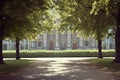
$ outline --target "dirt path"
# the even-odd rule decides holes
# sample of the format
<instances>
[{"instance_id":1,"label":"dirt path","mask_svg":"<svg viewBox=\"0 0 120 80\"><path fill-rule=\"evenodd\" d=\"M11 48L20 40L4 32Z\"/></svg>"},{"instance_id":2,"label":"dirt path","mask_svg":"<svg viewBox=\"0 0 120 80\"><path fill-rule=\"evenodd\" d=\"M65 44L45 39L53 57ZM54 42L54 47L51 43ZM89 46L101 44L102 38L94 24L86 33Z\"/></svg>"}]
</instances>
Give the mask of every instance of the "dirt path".
<instances>
[{"instance_id":1,"label":"dirt path","mask_svg":"<svg viewBox=\"0 0 120 80\"><path fill-rule=\"evenodd\" d=\"M34 63L27 67L20 69L19 71L13 72L9 75L9 74L0 75L0 80L120 80L120 76L116 75L113 74L108 72L104 72L98 69L94 66L87 62L82 61L81 59L79 60L66 59L58 58L59 59L43 60L45 59L41 60L40 60Z\"/></svg>"}]
</instances>

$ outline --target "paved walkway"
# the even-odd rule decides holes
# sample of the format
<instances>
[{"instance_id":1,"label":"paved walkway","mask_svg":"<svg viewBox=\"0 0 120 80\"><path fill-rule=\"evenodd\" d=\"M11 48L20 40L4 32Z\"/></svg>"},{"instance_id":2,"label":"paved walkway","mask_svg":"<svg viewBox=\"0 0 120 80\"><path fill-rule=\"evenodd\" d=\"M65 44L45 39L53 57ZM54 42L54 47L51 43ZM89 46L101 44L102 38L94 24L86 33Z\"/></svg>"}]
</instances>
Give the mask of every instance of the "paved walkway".
<instances>
[{"instance_id":1,"label":"paved walkway","mask_svg":"<svg viewBox=\"0 0 120 80\"><path fill-rule=\"evenodd\" d=\"M45 58L40 58L39 61L36 62L15 72L12 72L9 76L9 74L0 75L0 80L120 80L120 76L113 74L110 72L105 72L99 69L93 65L87 62L81 60L84 60L81 58L47 58L43 59Z\"/></svg>"}]
</instances>

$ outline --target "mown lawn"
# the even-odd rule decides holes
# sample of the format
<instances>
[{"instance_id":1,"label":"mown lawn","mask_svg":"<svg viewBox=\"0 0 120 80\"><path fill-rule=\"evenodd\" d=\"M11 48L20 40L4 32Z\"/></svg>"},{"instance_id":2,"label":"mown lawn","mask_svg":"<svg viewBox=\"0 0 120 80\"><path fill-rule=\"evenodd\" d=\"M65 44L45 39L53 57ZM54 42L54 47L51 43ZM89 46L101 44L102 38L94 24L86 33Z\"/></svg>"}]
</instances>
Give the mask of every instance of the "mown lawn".
<instances>
[{"instance_id":1,"label":"mown lawn","mask_svg":"<svg viewBox=\"0 0 120 80\"><path fill-rule=\"evenodd\" d=\"M19 69L30 64L31 63L33 62L30 60L5 60L5 64L0 65L0 73L10 73L11 72Z\"/></svg>"},{"instance_id":2,"label":"mown lawn","mask_svg":"<svg viewBox=\"0 0 120 80\"><path fill-rule=\"evenodd\" d=\"M114 60L112 59L88 59L90 60L86 60L94 63L98 66L98 67L104 70L110 70L114 72L120 72L120 63L115 63L111 62Z\"/></svg>"}]
</instances>

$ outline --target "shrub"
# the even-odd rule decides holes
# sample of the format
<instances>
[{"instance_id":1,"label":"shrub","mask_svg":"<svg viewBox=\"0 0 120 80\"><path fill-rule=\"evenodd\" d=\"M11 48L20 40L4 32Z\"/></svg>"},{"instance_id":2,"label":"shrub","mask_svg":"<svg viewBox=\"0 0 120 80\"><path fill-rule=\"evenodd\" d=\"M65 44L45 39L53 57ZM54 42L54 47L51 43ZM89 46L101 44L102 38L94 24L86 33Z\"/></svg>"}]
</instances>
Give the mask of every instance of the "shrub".
<instances>
[{"instance_id":1,"label":"shrub","mask_svg":"<svg viewBox=\"0 0 120 80\"><path fill-rule=\"evenodd\" d=\"M21 50L20 52L20 56L24 58L32 57L30 58L39 57L97 57L98 53L97 50L57 50L59 51L53 50ZM114 56L114 52L116 51L112 50L103 50L103 56L106 57L113 57ZM14 58L15 56L15 51L4 51L4 57L7 58Z\"/></svg>"}]
</instances>

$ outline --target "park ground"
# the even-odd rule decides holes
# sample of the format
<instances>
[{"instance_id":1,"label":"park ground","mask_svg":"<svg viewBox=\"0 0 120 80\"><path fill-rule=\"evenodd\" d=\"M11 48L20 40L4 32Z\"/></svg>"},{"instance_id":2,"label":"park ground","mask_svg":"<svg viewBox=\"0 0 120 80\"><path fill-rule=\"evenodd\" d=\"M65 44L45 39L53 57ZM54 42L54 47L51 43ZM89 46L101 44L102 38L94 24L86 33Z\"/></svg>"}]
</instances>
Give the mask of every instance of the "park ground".
<instances>
[{"instance_id":1,"label":"park ground","mask_svg":"<svg viewBox=\"0 0 120 80\"><path fill-rule=\"evenodd\" d=\"M34 57L34 62L31 64L27 66L21 68L21 69L8 73L4 73L0 74L0 80L120 80L120 78L119 73L117 73L107 70L104 68L102 68L102 69L98 67L93 63L87 61L85 60L90 58L35 58ZM33 59L33 58L26 58L29 60Z\"/></svg>"}]
</instances>

